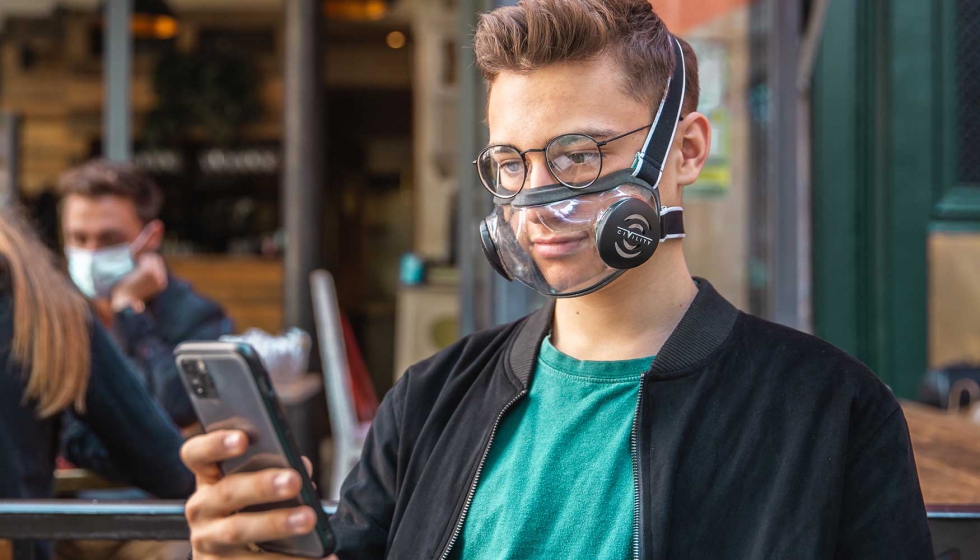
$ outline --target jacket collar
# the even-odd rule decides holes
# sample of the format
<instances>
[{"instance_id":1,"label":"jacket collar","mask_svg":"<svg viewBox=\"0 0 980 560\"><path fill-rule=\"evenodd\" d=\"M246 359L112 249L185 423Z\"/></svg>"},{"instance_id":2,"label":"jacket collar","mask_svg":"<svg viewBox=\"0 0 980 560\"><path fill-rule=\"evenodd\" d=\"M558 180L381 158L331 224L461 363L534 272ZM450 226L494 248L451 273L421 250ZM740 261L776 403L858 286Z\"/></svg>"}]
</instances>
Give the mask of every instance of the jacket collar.
<instances>
[{"instance_id":1,"label":"jacket collar","mask_svg":"<svg viewBox=\"0 0 980 560\"><path fill-rule=\"evenodd\" d=\"M739 315L739 311L713 288L707 280L695 278L698 288L698 293L679 323L656 356L647 375L659 378L668 378L680 373L708 357L723 344L730 334ZM555 305L553 299L544 307L528 316L518 329L508 357L511 373L526 387L535 368L541 343L551 329Z\"/></svg>"}]
</instances>

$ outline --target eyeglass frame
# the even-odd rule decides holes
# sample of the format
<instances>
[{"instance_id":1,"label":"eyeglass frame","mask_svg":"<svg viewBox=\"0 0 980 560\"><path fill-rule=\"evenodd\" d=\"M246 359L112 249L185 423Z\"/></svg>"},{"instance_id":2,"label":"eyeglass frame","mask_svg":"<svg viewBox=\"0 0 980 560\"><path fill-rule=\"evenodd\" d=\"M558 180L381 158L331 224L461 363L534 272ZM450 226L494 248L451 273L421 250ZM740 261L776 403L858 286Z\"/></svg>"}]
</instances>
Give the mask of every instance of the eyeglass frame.
<instances>
[{"instance_id":1,"label":"eyeglass frame","mask_svg":"<svg viewBox=\"0 0 980 560\"><path fill-rule=\"evenodd\" d=\"M602 141L598 141L590 135L582 133L567 133L556 136L548 141L544 148L530 149L522 151L513 145L503 144L496 144L488 146L481 151L476 159L472 162L477 168L478 175L481 183L488 192L497 198L507 200L515 197L522 192L527 180L529 169L526 159L526 153L544 153L549 174L562 185L573 190L579 190L587 188L593 184L601 177L602 167L602 147L612 142L626 137L653 126L654 122L635 129ZM548 157L548 150L555 141L566 136L581 136L589 139L595 144L599 153L599 168L596 176L586 184L577 186L568 185L557 176L552 168L552 163ZM520 156L525 170L521 187L509 195L503 196L491 189L484 180L478 164L479 160L489 151L495 148L511 148Z\"/></svg>"}]
</instances>

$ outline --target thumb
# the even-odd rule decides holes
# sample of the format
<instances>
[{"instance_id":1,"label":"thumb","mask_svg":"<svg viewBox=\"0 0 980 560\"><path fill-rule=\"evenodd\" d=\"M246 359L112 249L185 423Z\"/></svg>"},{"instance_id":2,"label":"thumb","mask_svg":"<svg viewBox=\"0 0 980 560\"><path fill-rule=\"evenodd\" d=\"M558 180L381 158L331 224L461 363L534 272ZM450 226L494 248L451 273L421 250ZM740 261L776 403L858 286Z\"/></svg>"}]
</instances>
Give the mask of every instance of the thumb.
<instances>
[{"instance_id":1,"label":"thumb","mask_svg":"<svg viewBox=\"0 0 980 560\"><path fill-rule=\"evenodd\" d=\"M151 273L153 277L161 286L166 287L168 279L166 266L163 257L156 253L148 253L140 257L140 264L146 268Z\"/></svg>"}]
</instances>

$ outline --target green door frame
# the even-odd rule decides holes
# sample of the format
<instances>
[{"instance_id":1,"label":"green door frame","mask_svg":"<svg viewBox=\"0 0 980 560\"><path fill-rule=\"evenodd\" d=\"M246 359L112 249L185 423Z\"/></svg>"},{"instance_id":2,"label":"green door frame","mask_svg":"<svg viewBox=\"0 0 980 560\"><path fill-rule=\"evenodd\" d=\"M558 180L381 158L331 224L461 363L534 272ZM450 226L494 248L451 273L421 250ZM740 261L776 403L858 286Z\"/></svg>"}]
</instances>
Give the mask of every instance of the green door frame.
<instances>
[{"instance_id":1,"label":"green door frame","mask_svg":"<svg viewBox=\"0 0 980 560\"><path fill-rule=\"evenodd\" d=\"M939 10L936 3L919 0L834 0L829 7L813 85L813 300L815 332L868 364L901 397L914 398L927 364L926 240L933 204L933 186L941 181L937 91Z\"/></svg>"}]
</instances>

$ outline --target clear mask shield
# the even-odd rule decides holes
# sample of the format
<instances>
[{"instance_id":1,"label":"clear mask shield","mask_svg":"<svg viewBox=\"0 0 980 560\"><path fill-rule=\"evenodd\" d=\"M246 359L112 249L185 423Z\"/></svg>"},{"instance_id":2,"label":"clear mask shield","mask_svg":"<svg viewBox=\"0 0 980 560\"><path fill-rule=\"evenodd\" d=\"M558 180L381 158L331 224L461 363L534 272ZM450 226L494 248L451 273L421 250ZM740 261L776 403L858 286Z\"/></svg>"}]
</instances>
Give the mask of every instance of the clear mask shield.
<instances>
[{"instance_id":1,"label":"clear mask shield","mask_svg":"<svg viewBox=\"0 0 980 560\"><path fill-rule=\"evenodd\" d=\"M495 245L502 266L510 277L545 295L560 297L568 297L594 290L610 282L623 273L624 269L611 267L600 255L604 218L624 201L635 201L650 209L659 208L659 202L654 190L641 180L631 177L628 169L601 178L583 192L575 191L556 185L526 190L512 200L495 199L494 211L486 220L487 232ZM628 238L618 234L613 250L627 259L650 249L643 243L659 243L659 239ZM647 232L656 225L633 220L642 226L637 231Z\"/></svg>"}]
</instances>

